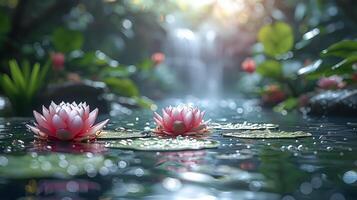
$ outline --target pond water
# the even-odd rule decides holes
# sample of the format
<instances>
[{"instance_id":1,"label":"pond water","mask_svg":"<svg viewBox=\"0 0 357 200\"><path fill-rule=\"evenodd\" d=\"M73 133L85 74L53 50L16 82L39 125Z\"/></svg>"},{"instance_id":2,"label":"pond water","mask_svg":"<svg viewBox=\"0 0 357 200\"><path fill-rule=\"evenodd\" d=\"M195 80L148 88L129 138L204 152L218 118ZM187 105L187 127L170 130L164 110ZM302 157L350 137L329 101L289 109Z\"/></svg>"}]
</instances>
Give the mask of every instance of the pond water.
<instances>
[{"instance_id":1,"label":"pond water","mask_svg":"<svg viewBox=\"0 0 357 200\"><path fill-rule=\"evenodd\" d=\"M231 99L219 100L204 100L189 98L165 100L158 104L160 108L166 105L193 102L199 107L206 110L205 119L217 123L240 122L259 122L280 124L280 130L291 131L299 130L311 133L313 137L294 139L244 139L223 137L219 131L213 131L209 138L220 142L220 146L215 149L155 152L114 149L106 149L102 141L92 144L70 144L34 142L32 134L27 131L24 125L34 119L18 118L0 119L0 191L1 199L24 199L28 197L35 197L63 199L182 199L255 199L281 199L285 200L302 199L316 199L345 200L357 198L357 119L347 118L310 117L297 113L274 113L255 105L256 101L235 100ZM114 129L119 127L132 128L143 130L154 127L151 110L133 110L130 115L123 114L112 117L107 129Z\"/></svg>"}]
</instances>

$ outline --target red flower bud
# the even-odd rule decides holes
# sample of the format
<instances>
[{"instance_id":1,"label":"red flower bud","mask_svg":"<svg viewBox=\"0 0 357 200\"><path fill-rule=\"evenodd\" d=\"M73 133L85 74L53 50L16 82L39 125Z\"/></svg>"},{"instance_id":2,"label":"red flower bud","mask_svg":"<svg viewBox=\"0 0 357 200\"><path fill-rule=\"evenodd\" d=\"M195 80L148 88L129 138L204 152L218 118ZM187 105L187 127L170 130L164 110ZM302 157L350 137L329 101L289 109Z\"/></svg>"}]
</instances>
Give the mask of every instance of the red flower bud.
<instances>
[{"instance_id":1,"label":"red flower bud","mask_svg":"<svg viewBox=\"0 0 357 200\"><path fill-rule=\"evenodd\" d=\"M165 54L161 53L162 52L158 52L153 54L152 53L151 60L155 63L153 64L158 65L162 63L165 59Z\"/></svg>"},{"instance_id":2,"label":"red flower bud","mask_svg":"<svg viewBox=\"0 0 357 200\"><path fill-rule=\"evenodd\" d=\"M318 82L317 85L322 89L336 89L343 88L345 85L345 81L344 83L342 77L335 75L334 76L326 77L321 78Z\"/></svg>"},{"instance_id":3,"label":"red flower bud","mask_svg":"<svg viewBox=\"0 0 357 200\"><path fill-rule=\"evenodd\" d=\"M249 73L254 73L256 69L256 65L255 61L251 58L246 58L243 62L241 66L241 69L246 72Z\"/></svg>"},{"instance_id":4,"label":"red flower bud","mask_svg":"<svg viewBox=\"0 0 357 200\"><path fill-rule=\"evenodd\" d=\"M60 53L53 53L51 54L51 58L53 69L59 71L59 70L63 70L65 61L65 56L64 54L59 52Z\"/></svg>"}]
</instances>

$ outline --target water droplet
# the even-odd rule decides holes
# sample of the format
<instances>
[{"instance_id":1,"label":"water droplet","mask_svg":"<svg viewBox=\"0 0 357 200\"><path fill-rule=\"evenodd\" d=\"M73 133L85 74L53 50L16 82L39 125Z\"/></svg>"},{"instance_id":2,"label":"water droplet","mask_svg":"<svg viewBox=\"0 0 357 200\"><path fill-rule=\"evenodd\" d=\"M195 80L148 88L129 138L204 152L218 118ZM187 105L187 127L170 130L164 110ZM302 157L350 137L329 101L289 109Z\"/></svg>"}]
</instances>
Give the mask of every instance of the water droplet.
<instances>
[{"instance_id":1,"label":"water droplet","mask_svg":"<svg viewBox=\"0 0 357 200\"><path fill-rule=\"evenodd\" d=\"M296 199L292 196L288 195L284 196L283 195L282 200L294 200Z\"/></svg>"},{"instance_id":2,"label":"water droplet","mask_svg":"<svg viewBox=\"0 0 357 200\"><path fill-rule=\"evenodd\" d=\"M165 188L170 191L175 191L179 190L182 186L182 184L180 180L173 178L167 177L169 178L165 178L162 183L164 188Z\"/></svg>"},{"instance_id":3,"label":"water droplet","mask_svg":"<svg viewBox=\"0 0 357 200\"><path fill-rule=\"evenodd\" d=\"M79 184L75 181L68 181L66 185L66 187L67 191L75 193L76 192L79 190Z\"/></svg>"},{"instance_id":4,"label":"water droplet","mask_svg":"<svg viewBox=\"0 0 357 200\"><path fill-rule=\"evenodd\" d=\"M6 166L8 163L8 159L4 156L0 156L0 166Z\"/></svg>"},{"instance_id":5,"label":"water droplet","mask_svg":"<svg viewBox=\"0 0 357 200\"><path fill-rule=\"evenodd\" d=\"M343 181L348 184L352 184L357 181L357 172L352 170L345 172L343 176Z\"/></svg>"},{"instance_id":6,"label":"water droplet","mask_svg":"<svg viewBox=\"0 0 357 200\"><path fill-rule=\"evenodd\" d=\"M295 146L291 145L290 145L286 148L290 151L292 151L296 150Z\"/></svg>"},{"instance_id":7,"label":"water droplet","mask_svg":"<svg viewBox=\"0 0 357 200\"><path fill-rule=\"evenodd\" d=\"M301 193L302 193L306 195L310 194L312 191L312 187L311 183L305 182L300 185L300 189Z\"/></svg>"},{"instance_id":8,"label":"water droplet","mask_svg":"<svg viewBox=\"0 0 357 200\"><path fill-rule=\"evenodd\" d=\"M311 180L312 187L316 189L320 188L322 185L322 181L320 177L313 177Z\"/></svg>"},{"instance_id":9,"label":"water droplet","mask_svg":"<svg viewBox=\"0 0 357 200\"><path fill-rule=\"evenodd\" d=\"M340 193L333 193L335 194L331 195L330 200L345 200L345 197Z\"/></svg>"},{"instance_id":10,"label":"water droplet","mask_svg":"<svg viewBox=\"0 0 357 200\"><path fill-rule=\"evenodd\" d=\"M299 145L297 149L300 151L304 150L303 149L303 145Z\"/></svg>"}]
</instances>

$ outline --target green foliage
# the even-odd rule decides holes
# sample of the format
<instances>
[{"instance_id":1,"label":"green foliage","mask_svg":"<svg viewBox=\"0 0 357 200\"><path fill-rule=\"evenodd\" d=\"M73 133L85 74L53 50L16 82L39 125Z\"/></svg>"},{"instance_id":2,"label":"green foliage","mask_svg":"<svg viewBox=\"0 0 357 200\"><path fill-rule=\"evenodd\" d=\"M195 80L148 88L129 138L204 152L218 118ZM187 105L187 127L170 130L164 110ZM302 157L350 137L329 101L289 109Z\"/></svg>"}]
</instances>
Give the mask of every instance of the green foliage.
<instances>
[{"instance_id":1,"label":"green foliage","mask_svg":"<svg viewBox=\"0 0 357 200\"><path fill-rule=\"evenodd\" d=\"M10 18L6 15L4 13L0 12L0 47L2 42L5 39L6 35L10 29L11 27Z\"/></svg>"},{"instance_id":2,"label":"green foliage","mask_svg":"<svg viewBox=\"0 0 357 200\"><path fill-rule=\"evenodd\" d=\"M291 97L289 98L284 101L280 103L272 109L276 112L281 112L285 110L286 111L290 111L298 107L298 103L299 103L298 99L293 97Z\"/></svg>"},{"instance_id":3,"label":"green foliage","mask_svg":"<svg viewBox=\"0 0 357 200\"><path fill-rule=\"evenodd\" d=\"M17 114L21 115L28 114L25 112L32 108L32 104L36 95L41 88L45 80L50 64L48 61L41 70L39 63L34 64L31 71L29 62L24 62L21 70L18 64L15 60L9 61L10 72L10 76L6 74L2 74L0 77L1 86L5 94L9 99L13 106Z\"/></svg>"},{"instance_id":4,"label":"green foliage","mask_svg":"<svg viewBox=\"0 0 357 200\"><path fill-rule=\"evenodd\" d=\"M0 34L6 34L10 29L10 27L11 25L9 16L4 14L5 13L0 12Z\"/></svg>"},{"instance_id":5,"label":"green foliage","mask_svg":"<svg viewBox=\"0 0 357 200\"><path fill-rule=\"evenodd\" d=\"M84 40L82 33L78 31L75 31L62 28L57 28L53 33L52 37L52 41L54 46L56 50L61 52L68 53L75 50L78 50L82 47Z\"/></svg>"},{"instance_id":6,"label":"green foliage","mask_svg":"<svg viewBox=\"0 0 357 200\"><path fill-rule=\"evenodd\" d=\"M325 50L323 50L321 54L323 57L334 56L342 58L346 58L355 55L356 57L357 53L357 41L353 40L343 40L332 45Z\"/></svg>"},{"instance_id":7,"label":"green foliage","mask_svg":"<svg viewBox=\"0 0 357 200\"><path fill-rule=\"evenodd\" d=\"M111 77L122 78L126 78L133 74L134 73L127 68L129 67L123 66L119 66L117 67L108 67L102 70L100 74L101 77Z\"/></svg>"},{"instance_id":8,"label":"green foliage","mask_svg":"<svg viewBox=\"0 0 357 200\"><path fill-rule=\"evenodd\" d=\"M154 65L154 63L151 59L147 58L148 59L144 59L143 61L138 64L137 65L140 70L147 71L151 70Z\"/></svg>"},{"instance_id":9,"label":"green foliage","mask_svg":"<svg viewBox=\"0 0 357 200\"><path fill-rule=\"evenodd\" d=\"M113 92L123 96L132 97L137 96L139 95L139 91L135 84L132 80L125 78L121 79L112 77L111 78L107 78L103 80L112 91Z\"/></svg>"},{"instance_id":10,"label":"green foliage","mask_svg":"<svg viewBox=\"0 0 357 200\"><path fill-rule=\"evenodd\" d=\"M275 57L285 53L292 49L294 41L294 38L292 28L287 24L283 22L276 22L276 23L268 25L265 26L261 28L258 34L258 40L262 43L264 47L264 51L267 55Z\"/></svg>"},{"instance_id":11,"label":"green foliage","mask_svg":"<svg viewBox=\"0 0 357 200\"><path fill-rule=\"evenodd\" d=\"M143 108L151 109L154 104L154 102L150 99L146 97L133 97L133 98L137 105L138 105Z\"/></svg>"},{"instance_id":12,"label":"green foliage","mask_svg":"<svg viewBox=\"0 0 357 200\"><path fill-rule=\"evenodd\" d=\"M357 41L351 40L344 40L331 45L331 46L321 52L321 60L311 65L305 67L299 70L299 74L304 76L308 79L317 79L323 76L342 75L348 75L352 74L355 70L352 66L353 64L357 63ZM331 57L337 57L341 59L336 63L330 63Z\"/></svg>"},{"instance_id":13,"label":"green foliage","mask_svg":"<svg viewBox=\"0 0 357 200\"><path fill-rule=\"evenodd\" d=\"M256 71L260 74L265 77L273 78L274 79L278 79L282 77L282 66L280 62L273 60L268 60L260 64L259 65Z\"/></svg>"}]
</instances>

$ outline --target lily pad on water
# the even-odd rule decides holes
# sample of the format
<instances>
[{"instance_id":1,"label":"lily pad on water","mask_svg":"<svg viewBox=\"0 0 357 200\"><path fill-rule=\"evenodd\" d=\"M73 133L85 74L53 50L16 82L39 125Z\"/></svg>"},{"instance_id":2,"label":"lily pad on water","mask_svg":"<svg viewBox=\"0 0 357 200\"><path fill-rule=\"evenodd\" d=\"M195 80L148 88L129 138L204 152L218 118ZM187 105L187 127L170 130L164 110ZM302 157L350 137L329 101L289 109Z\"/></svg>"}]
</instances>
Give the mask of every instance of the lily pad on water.
<instances>
[{"instance_id":1,"label":"lily pad on water","mask_svg":"<svg viewBox=\"0 0 357 200\"><path fill-rule=\"evenodd\" d=\"M167 138L162 138L152 137L150 138L142 138L128 139L117 141L113 141L106 143L106 147L111 148L130 149L134 150L151 151L168 151L189 150L194 150L210 148L217 148L220 142L211 140L197 139L185 137Z\"/></svg>"},{"instance_id":2,"label":"lily pad on water","mask_svg":"<svg viewBox=\"0 0 357 200\"><path fill-rule=\"evenodd\" d=\"M35 153L36 154L14 155L0 155L0 177L13 178L28 178L51 177L70 177L98 171L104 164L105 160L103 156L90 154L86 155L80 154L58 154L54 153L50 154L39 155ZM90 170L88 172L88 166L90 166Z\"/></svg>"},{"instance_id":3,"label":"lily pad on water","mask_svg":"<svg viewBox=\"0 0 357 200\"><path fill-rule=\"evenodd\" d=\"M241 138L260 139L282 139L287 138L285 139L292 138L308 137L312 136L312 134L301 131L290 132L284 131L280 131L262 130L253 130L253 131L233 132L227 133L223 133L223 136L234 137Z\"/></svg>"},{"instance_id":4,"label":"lily pad on water","mask_svg":"<svg viewBox=\"0 0 357 200\"><path fill-rule=\"evenodd\" d=\"M278 129L279 127L279 125L266 123L252 123L245 122L241 123L237 123L219 124L214 124L212 127L212 128L222 130L257 130L274 129Z\"/></svg>"},{"instance_id":5,"label":"lily pad on water","mask_svg":"<svg viewBox=\"0 0 357 200\"><path fill-rule=\"evenodd\" d=\"M112 139L123 139L138 138L149 137L151 136L151 132L146 131L132 130L113 130L115 131L109 130L104 130L98 135L97 139L107 140Z\"/></svg>"}]
</instances>

